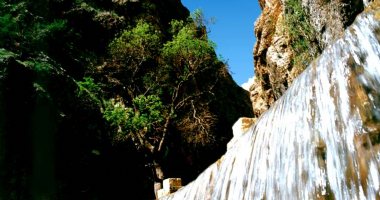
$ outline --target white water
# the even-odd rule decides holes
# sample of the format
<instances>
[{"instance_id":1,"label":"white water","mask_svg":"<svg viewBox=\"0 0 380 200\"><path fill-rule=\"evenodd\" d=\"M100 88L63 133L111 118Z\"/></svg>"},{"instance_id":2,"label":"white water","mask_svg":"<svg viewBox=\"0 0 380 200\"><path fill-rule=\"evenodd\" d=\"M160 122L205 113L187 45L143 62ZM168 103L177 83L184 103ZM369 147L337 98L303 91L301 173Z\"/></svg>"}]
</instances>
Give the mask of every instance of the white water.
<instances>
[{"instance_id":1,"label":"white water","mask_svg":"<svg viewBox=\"0 0 380 200\"><path fill-rule=\"evenodd\" d=\"M301 74L285 94L244 134L236 134L241 136L235 141L222 158L207 169L194 181L175 193L162 199L193 200L211 200L278 199L380 199L380 155L379 151L380 129L380 13L379 8L372 10L368 8L346 32L344 37L331 46Z\"/></svg>"}]
</instances>

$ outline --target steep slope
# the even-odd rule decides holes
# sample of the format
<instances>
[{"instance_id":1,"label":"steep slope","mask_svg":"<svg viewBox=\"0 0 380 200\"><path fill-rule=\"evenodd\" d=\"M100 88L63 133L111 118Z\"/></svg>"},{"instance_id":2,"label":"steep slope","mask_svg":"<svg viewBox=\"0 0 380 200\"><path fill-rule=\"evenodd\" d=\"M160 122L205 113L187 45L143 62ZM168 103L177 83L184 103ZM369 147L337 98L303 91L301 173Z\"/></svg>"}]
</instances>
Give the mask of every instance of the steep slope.
<instances>
[{"instance_id":1,"label":"steep slope","mask_svg":"<svg viewBox=\"0 0 380 200\"><path fill-rule=\"evenodd\" d=\"M255 80L250 89L255 115L259 116L271 106L273 102L283 94L293 81L318 54L326 47L342 35L344 29L352 23L358 13L360 13L368 2L360 0L348 1L342 1L338 0L326 1L320 0L314 1L302 0L259 0L262 11L262 13L255 23L255 34L257 41L254 48Z\"/></svg>"},{"instance_id":2,"label":"steep slope","mask_svg":"<svg viewBox=\"0 0 380 200\"><path fill-rule=\"evenodd\" d=\"M185 183L191 180L225 151L225 145L232 136L232 125L241 115L252 116L249 95L234 83L224 63L217 59L212 42L208 41L200 12L189 18L189 11L177 0L154 1L150 0L130 1L60 0L16 1L0 0L0 86L0 199L154 199L153 184L168 176L182 177Z\"/></svg>"}]
</instances>

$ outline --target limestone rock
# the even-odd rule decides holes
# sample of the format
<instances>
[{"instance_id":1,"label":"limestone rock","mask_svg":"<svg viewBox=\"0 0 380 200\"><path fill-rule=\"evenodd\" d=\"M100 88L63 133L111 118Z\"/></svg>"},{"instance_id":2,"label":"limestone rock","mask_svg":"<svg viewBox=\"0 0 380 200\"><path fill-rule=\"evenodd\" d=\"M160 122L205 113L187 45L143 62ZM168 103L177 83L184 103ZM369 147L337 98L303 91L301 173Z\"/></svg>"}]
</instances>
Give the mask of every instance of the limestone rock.
<instances>
[{"instance_id":1,"label":"limestone rock","mask_svg":"<svg viewBox=\"0 0 380 200\"><path fill-rule=\"evenodd\" d=\"M175 192L182 187L182 182L181 178L168 178L163 181L163 188L157 191L157 198L159 199L170 194Z\"/></svg>"},{"instance_id":2,"label":"limestone rock","mask_svg":"<svg viewBox=\"0 0 380 200\"><path fill-rule=\"evenodd\" d=\"M180 188L182 187L182 180L179 178L168 178L163 181L163 187L164 189L169 191L171 193L176 191Z\"/></svg>"},{"instance_id":3,"label":"limestone rock","mask_svg":"<svg viewBox=\"0 0 380 200\"><path fill-rule=\"evenodd\" d=\"M255 71L256 77L254 83L250 89L254 112L257 117L262 114L284 91L289 86L287 85L292 52L289 46L289 41L283 25L284 16L283 15L283 3L279 0L269 0L264 2L260 1L260 4L262 8L262 13L255 23L255 33L257 40L254 49L254 55Z\"/></svg>"},{"instance_id":4,"label":"limestone rock","mask_svg":"<svg viewBox=\"0 0 380 200\"><path fill-rule=\"evenodd\" d=\"M255 23L255 35L257 40L253 50L255 69L255 80L253 84L250 88L250 94L255 116L259 116L269 108L275 100L277 100L283 94L293 81L303 70L293 66L295 54L292 48L292 41L289 35L289 28L286 23L285 18L286 6L290 0L259 0L262 13ZM333 0L329 1L319 0L299 0L308 18L309 23L315 30L316 37L312 43L319 47L312 48L308 51L315 51L312 49L318 49L322 50L342 35L345 28L352 23L358 13L362 11L364 7L370 1L354 0Z\"/></svg>"}]
</instances>

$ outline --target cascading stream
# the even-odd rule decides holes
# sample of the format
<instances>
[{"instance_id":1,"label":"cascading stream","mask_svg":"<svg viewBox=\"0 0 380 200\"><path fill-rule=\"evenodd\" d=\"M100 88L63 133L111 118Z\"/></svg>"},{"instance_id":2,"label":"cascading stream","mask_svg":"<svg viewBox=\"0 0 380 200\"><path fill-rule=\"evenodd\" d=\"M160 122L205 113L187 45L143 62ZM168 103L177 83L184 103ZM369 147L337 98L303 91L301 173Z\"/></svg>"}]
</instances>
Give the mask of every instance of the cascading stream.
<instances>
[{"instance_id":1,"label":"cascading stream","mask_svg":"<svg viewBox=\"0 0 380 200\"><path fill-rule=\"evenodd\" d=\"M241 136L234 139L225 155L218 161L205 170L197 179L175 193L161 199L196 200L214 199L212 200L274 199L380 199L380 59L380 3L376 1L367 8L345 32L345 36L324 51L322 55L309 66L294 82L287 92L245 133L234 133Z\"/></svg>"}]
</instances>

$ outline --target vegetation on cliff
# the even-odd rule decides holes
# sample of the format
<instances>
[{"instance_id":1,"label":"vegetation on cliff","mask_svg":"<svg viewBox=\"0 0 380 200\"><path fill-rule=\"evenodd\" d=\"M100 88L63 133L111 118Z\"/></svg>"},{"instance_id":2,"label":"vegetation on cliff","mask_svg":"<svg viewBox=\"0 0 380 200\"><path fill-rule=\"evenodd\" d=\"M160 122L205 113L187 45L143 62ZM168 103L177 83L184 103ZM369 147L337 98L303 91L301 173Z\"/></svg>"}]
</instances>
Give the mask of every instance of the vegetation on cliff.
<instances>
[{"instance_id":1,"label":"vegetation on cliff","mask_svg":"<svg viewBox=\"0 0 380 200\"><path fill-rule=\"evenodd\" d=\"M328 46L343 35L345 28L351 24L359 13L363 11L364 6L363 1L344 1L338 0L320 1L298 0L269 0L263 1L259 0L262 13L255 23L255 33L257 40L254 49L255 79L254 83L250 88L252 102L255 115L259 116L269 109L274 102L281 97L292 83L317 56Z\"/></svg>"},{"instance_id":2,"label":"vegetation on cliff","mask_svg":"<svg viewBox=\"0 0 380 200\"><path fill-rule=\"evenodd\" d=\"M292 61L293 68L297 68L298 74L302 72L321 52L317 38L316 31L310 22L309 15L303 6L301 0L286 0L284 5L285 9L285 24L286 32L289 34L291 46L294 54Z\"/></svg>"},{"instance_id":3,"label":"vegetation on cliff","mask_svg":"<svg viewBox=\"0 0 380 200\"><path fill-rule=\"evenodd\" d=\"M179 1L120 1L60 0L16 1L0 0L0 195L0 199L74 199L111 199L122 198L153 199L153 183L169 176L182 177L186 183L223 153L227 142L232 136L231 125L241 116L252 116L248 94L234 83L224 63L217 58L214 51L214 44L208 40L201 12L191 16Z\"/></svg>"}]
</instances>

